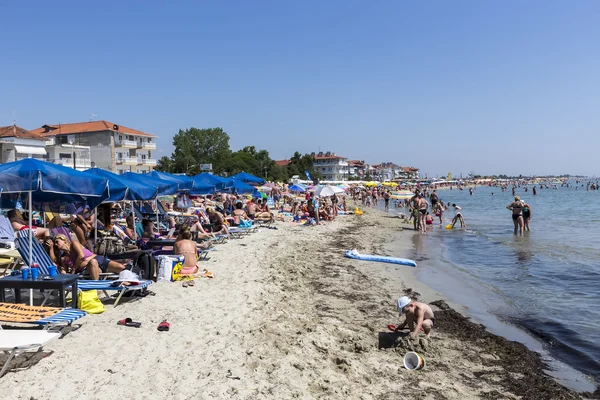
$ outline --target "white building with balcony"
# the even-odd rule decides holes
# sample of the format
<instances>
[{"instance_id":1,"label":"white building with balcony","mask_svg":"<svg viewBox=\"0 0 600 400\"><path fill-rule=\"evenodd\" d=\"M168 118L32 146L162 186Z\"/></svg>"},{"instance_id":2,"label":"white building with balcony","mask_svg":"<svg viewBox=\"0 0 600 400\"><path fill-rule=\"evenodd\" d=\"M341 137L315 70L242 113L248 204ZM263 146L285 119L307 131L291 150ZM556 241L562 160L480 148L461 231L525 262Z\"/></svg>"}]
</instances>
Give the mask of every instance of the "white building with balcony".
<instances>
[{"instance_id":1,"label":"white building with balcony","mask_svg":"<svg viewBox=\"0 0 600 400\"><path fill-rule=\"evenodd\" d=\"M89 148L90 156L90 165L121 174L126 172L147 173L151 172L156 164L156 160L153 156L156 149L156 136L137 130L105 121L91 121L87 122L52 125L45 125L31 132L42 134L46 139L54 138L54 145L71 145L83 151L85 147ZM75 161L78 169L77 155ZM63 160L69 157L64 156Z\"/></svg>"},{"instance_id":2,"label":"white building with balcony","mask_svg":"<svg viewBox=\"0 0 600 400\"><path fill-rule=\"evenodd\" d=\"M86 146L64 143L56 143L56 137L52 137L46 140L47 161L56 164L82 171L83 171L92 167L91 154L90 146Z\"/></svg>"},{"instance_id":3,"label":"white building with balcony","mask_svg":"<svg viewBox=\"0 0 600 400\"><path fill-rule=\"evenodd\" d=\"M24 129L15 125L0 127L0 163L7 163L21 160L25 158L34 158L47 161L47 153L45 147L45 138L39 134Z\"/></svg>"},{"instance_id":4,"label":"white building with balcony","mask_svg":"<svg viewBox=\"0 0 600 400\"><path fill-rule=\"evenodd\" d=\"M349 172L347 159L346 157L338 156L334 153L330 152L320 152L318 153L310 153L314 158L314 167L322 176L322 180L327 181L344 181L348 180Z\"/></svg>"}]
</instances>

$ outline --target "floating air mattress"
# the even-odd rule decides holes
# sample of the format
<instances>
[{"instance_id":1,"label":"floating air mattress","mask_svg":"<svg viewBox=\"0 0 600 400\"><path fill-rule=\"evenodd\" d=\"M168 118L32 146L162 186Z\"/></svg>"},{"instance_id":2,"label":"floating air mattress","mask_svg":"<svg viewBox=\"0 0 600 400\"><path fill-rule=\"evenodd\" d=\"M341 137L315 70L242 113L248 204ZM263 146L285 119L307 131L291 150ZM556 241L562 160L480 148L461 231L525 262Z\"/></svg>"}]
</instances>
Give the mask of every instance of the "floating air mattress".
<instances>
[{"instance_id":1,"label":"floating air mattress","mask_svg":"<svg viewBox=\"0 0 600 400\"><path fill-rule=\"evenodd\" d=\"M414 260L392 257L381 256L375 255L367 255L358 253L358 251L354 250L347 250L344 255L349 258L368 261L373 261L389 263L404 265L414 267L418 266Z\"/></svg>"}]
</instances>

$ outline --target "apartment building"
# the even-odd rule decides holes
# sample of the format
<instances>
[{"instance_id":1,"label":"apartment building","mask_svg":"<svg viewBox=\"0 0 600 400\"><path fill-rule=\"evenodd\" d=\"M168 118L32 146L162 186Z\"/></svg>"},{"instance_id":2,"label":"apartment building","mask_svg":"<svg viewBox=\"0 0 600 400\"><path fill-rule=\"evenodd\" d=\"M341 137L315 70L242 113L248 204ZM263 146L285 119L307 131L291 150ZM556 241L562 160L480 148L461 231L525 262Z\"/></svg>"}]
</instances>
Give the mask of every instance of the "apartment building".
<instances>
[{"instance_id":1,"label":"apartment building","mask_svg":"<svg viewBox=\"0 0 600 400\"><path fill-rule=\"evenodd\" d=\"M45 138L40 134L30 131L24 129L15 125L0 127L0 163L7 163L21 160L25 158L34 158L47 161L47 153L45 147Z\"/></svg>"},{"instance_id":2,"label":"apartment building","mask_svg":"<svg viewBox=\"0 0 600 400\"><path fill-rule=\"evenodd\" d=\"M89 163L90 167L97 167L121 174L126 172L147 173L151 172L156 165L156 159L152 156L156 149L155 136L147 133L103 120L97 121L51 125L44 125L40 128L31 131L41 135L51 142L53 146L69 145L82 147L77 149L82 151L89 147L90 156ZM74 160L77 164L77 156Z\"/></svg>"},{"instance_id":3,"label":"apartment building","mask_svg":"<svg viewBox=\"0 0 600 400\"><path fill-rule=\"evenodd\" d=\"M322 176L324 181L344 181L348 180L349 172L347 158L345 157L339 156L331 152L325 152L313 153L310 154L314 157L314 167Z\"/></svg>"}]
</instances>

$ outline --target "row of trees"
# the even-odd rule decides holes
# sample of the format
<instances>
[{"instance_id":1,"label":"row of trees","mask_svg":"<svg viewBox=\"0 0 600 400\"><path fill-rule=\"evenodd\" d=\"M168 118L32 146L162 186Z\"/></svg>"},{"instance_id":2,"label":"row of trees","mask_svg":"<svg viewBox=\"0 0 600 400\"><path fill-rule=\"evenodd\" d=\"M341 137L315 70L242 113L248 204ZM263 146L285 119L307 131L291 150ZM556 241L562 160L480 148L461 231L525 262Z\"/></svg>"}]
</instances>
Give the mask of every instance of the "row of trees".
<instances>
[{"instance_id":1,"label":"row of trees","mask_svg":"<svg viewBox=\"0 0 600 400\"><path fill-rule=\"evenodd\" d=\"M213 174L228 176L244 171L263 178L274 181L286 181L295 175L305 178L305 171L308 171L313 179L320 179L320 175L314 168L314 158L309 154L302 155L296 151L287 166L280 166L271 159L267 150L257 149L253 146L248 146L235 152L230 149L229 142L229 135L221 128L215 128L201 129L193 127L185 130L180 130L173 138L174 151L170 157L164 156L158 160L156 170L174 173L184 173L190 176L200 173L202 164L212 164Z\"/></svg>"}]
</instances>

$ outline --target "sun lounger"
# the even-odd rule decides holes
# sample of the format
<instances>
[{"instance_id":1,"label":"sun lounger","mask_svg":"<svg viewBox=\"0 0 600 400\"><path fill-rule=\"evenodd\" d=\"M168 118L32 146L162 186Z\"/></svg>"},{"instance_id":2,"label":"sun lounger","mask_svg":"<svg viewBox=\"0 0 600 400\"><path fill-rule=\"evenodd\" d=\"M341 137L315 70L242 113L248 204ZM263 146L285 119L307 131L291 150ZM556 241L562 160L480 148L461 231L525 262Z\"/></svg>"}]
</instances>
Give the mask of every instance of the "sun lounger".
<instances>
[{"instance_id":1,"label":"sun lounger","mask_svg":"<svg viewBox=\"0 0 600 400\"><path fill-rule=\"evenodd\" d=\"M8 356L0 371L0 377L2 377L8 369L12 360L16 357L24 353L34 351L41 351L44 345L62 335L58 332L51 332L44 330L0 330L0 350Z\"/></svg>"},{"instance_id":2,"label":"sun lounger","mask_svg":"<svg viewBox=\"0 0 600 400\"><path fill-rule=\"evenodd\" d=\"M78 282L78 289L82 291L90 290L113 291L120 292L114 305L116 307L124 293L132 291L145 289L152 281L143 281L139 284L134 286L111 286L115 281L105 280L88 280L80 279ZM48 254L37 240L32 240L32 246L33 262L39 263L40 274L45 275L49 275L49 267L54 265ZM26 264L29 262L29 238L23 237L17 239L16 243L18 247L18 250ZM46 295L43 304L47 301L48 297Z\"/></svg>"},{"instance_id":3,"label":"sun lounger","mask_svg":"<svg viewBox=\"0 0 600 400\"><path fill-rule=\"evenodd\" d=\"M86 311L70 308L49 307L39 306L31 306L23 304L5 303L0 303L0 323L8 323L33 324L43 326L47 329L59 325L70 325L78 319L86 315Z\"/></svg>"}]
</instances>

